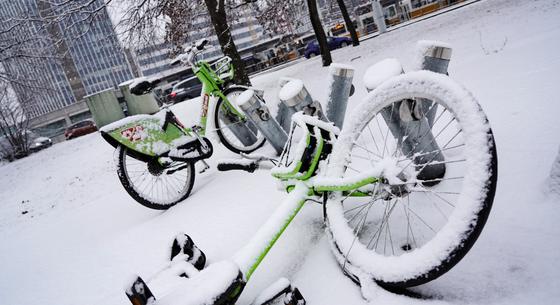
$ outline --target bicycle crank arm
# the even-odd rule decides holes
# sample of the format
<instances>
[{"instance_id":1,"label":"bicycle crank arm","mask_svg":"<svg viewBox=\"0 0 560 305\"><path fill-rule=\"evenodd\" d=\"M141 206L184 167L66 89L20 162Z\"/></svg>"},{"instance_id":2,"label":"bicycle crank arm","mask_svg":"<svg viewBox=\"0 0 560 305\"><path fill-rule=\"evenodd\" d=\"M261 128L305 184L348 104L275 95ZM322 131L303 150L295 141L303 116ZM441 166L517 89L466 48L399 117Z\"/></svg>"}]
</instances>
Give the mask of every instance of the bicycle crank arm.
<instances>
[{"instance_id":1,"label":"bicycle crank arm","mask_svg":"<svg viewBox=\"0 0 560 305\"><path fill-rule=\"evenodd\" d=\"M207 159L212 156L213 152L213 148L211 143L206 137L201 137L200 140L196 140L183 145L176 148L170 151L161 157L168 157L174 161L192 162L196 162L202 160Z\"/></svg>"}]
</instances>

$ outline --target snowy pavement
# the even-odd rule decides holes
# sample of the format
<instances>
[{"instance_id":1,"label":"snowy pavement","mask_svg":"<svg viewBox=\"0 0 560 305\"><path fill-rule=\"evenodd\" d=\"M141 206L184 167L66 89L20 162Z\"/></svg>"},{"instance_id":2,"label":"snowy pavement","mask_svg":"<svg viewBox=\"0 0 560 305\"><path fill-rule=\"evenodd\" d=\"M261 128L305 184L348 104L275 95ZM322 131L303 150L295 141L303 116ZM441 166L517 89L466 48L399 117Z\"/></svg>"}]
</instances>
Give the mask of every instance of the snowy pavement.
<instances>
[{"instance_id":1,"label":"snowy pavement","mask_svg":"<svg viewBox=\"0 0 560 305\"><path fill-rule=\"evenodd\" d=\"M419 39L441 40L451 43L454 49L450 70L451 75L475 94L488 116L496 138L499 158L498 189L490 218L480 238L468 255L451 271L435 281L414 289L429 299L418 300L392 294L370 285L364 288L365 301L359 288L341 273L324 237L321 206L313 203L306 205L255 273L239 302L248 304L258 293L281 277L289 278L302 292L309 304L539 304L557 304L560 297L560 223L560 197L547 193L547 179L560 143L560 133L558 91L560 63L560 0L519 1L485 0L387 33L361 43L360 47L339 49L333 53L334 61L356 66L356 94L350 99L349 112L366 94L361 78L368 66L387 57L397 57L407 70L415 68L414 44ZM147 278L165 264L172 239L178 232L186 231L207 254L210 263L229 258L244 245L285 196L268 172L216 172L216 160L235 157L220 146L210 161L213 169L197 176L192 196L166 212L145 209L127 195L116 176L113 150L97 133L59 144L21 160L0 165L0 303L12 305L55 304L128 304L123 287L134 273ZM324 101L326 68L321 67L319 57L253 78L254 86L264 89L273 113L276 109L277 81L280 76L300 77L315 98ZM178 105L176 113L188 125L200 107L193 102ZM265 147L263 152L272 152L272 147Z\"/></svg>"}]
</instances>

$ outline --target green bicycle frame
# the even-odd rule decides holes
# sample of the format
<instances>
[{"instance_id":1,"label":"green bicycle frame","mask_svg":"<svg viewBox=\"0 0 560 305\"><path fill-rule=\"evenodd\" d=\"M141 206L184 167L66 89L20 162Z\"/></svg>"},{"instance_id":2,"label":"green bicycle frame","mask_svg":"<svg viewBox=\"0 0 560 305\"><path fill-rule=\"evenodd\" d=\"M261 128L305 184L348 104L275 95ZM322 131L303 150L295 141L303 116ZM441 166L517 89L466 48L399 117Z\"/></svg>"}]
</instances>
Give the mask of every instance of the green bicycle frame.
<instances>
[{"instance_id":1,"label":"green bicycle frame","mask_svg":"<svg viewBox=\"0 0 560 305\"><path fill-rule=\"evenodd\" d=\"M198 133L202 136L205 135L207 127L207 121L209 105L209 100L210 96L219 98L223 100L222 107L227 107L227 110L237 116L244 118L244 114L237 110L231 103L224 94L221 87L224 85L225 81L214 71L209 63L205 61L200 61L193 67L193 71L202 84L201 98L202 102L202 106L200 120L201 129ZM233 78L233 67L230 62L228 65L228 70L229 78Z\"/></svg>"},{"instance_id":2,"label":"green bicycle frame","mask_svg":"<svg viewBox=\"0 0 560 305\"><path fill-rule=\"evenodd\" d=\"M138 115L107 125L100 129L102 135L109 143L115 147L122 145L129 149L128 154L140 160L150 160L154 157L158 157L164 155L177 145L181 138L185 135L189 137L193 135L193 128L188 128L182 125L171 112L167 110L154 115ZM211 96L219 98L223 101L220 107L225 107L227 112L244 119L245 115L236 109L227 98L222 90L225 80L221 78L208 62L201 61L193 65L193 71L203 85L201 94L202 102L202 108L200 120L200 129L196 130L196 134L204 137L207 127L207 121L209 102L209 97ZM229 78L233 77L233 66L225 61L230 59L224 58L222 63L228 70Z\"/></svg>"},{"instance_id":3,"label":"green bicycle frame","mask_svg":"<svg viewBox=\"0 0 560 305\"><path fill-rule=\"evenodd\" d=\"M288 196L281 204L265 224L259 230L253 237L250 242L235 255L234 260L240 268L246 282L247 282L274 245L295 217L300 211L307 200L309 194L314 193L319 189L323 192L345 191L351 194L355 193L360 187L378 182L379 177L367 177L351 184L346 184L315 186L311 186L303 181L297 181ZM365 194L359 191L360 194Z\"/></svg>"},{"instance_id":4,"label":"green bicycle frame","mask_svg":"<svg viewBox=\"0 0 560 305\"><path fill-rule=\"evenodd\" d=\"M239 265L245 281L248 281L259 265L279 238L295 217L309 198L315 196L322 196L329 192L341 192L345 196L353 196L357 197L370 196L371 192L363 188L381 181L381 173L375 170L356 179L342 179L336 180L322 179L315 174L319 167L319 162L325 161L331 151L335 135L326 129L301 121L298 125L308 130L298 144L301 154L295 157L292 162L292 166L274 169L272 175L285 183L288 196L281 204L265 224L259 230L248 244L237 253L233 260ZM298 119L294 114L294 122ZM293 136L293 127L291 133Z\"/></svg>"}]
</instances>

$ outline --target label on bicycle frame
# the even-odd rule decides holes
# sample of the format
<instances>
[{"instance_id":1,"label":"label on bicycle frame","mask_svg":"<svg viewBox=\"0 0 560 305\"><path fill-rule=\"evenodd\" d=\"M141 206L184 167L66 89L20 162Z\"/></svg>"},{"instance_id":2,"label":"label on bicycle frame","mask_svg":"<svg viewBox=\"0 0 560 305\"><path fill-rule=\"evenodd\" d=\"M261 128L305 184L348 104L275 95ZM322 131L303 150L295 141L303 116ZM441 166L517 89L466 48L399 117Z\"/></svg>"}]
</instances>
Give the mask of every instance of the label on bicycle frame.
<instances>
[{"instance_id":1,"label":"label on bicycle frame","mask_svg":"<svg viewBox=\"0 0 560 305\"><path fill-rule=\"evenodd\" d=\"M132 142L139 141L144 139L146 135L142 126L138 125L121 131L121 136L128 139L128 140Z\"/></svg>"},{"instance_id":2,"label":"label on bicycle frame","mask_svg":"<svg viewBox=\"0 0 560 305\"><path fill-rule=\"evenodd\" d=\"M208 109L209 103L209 96L208 94L204 94L203 96L202 107L202 116L205 117L207 116Z\"/></svg>"}]
</instances>

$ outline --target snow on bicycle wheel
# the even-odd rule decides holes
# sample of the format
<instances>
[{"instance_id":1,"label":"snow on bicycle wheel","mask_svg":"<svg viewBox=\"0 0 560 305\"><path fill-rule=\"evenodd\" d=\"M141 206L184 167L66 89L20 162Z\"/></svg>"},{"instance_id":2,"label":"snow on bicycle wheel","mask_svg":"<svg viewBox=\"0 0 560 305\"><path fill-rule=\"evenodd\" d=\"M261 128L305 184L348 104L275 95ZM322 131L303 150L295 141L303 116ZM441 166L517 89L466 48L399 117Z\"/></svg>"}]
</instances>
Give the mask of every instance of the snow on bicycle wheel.
<instances>
[{"instance_id":1,"label":"snow on bicycle wheel","mask_svg":"<svg viewBox=\"0 0 560 305\"><path fill-rule=\"evenodd\" d=\"M369 94L365 102L357 108L341 133L330 160L328 176L350 178L373 168L382 166L380 182L363 187L359 192L330 194L326 209L329 234L335 254L344 271L356 282L366 275L386 287L410 287L433 280L449 270L466 254L476 240L485 223L493 201L497 174L497 162L492 132L484 114L471 94L446 76L424 71L401 75L386 82Z\"/></svg>"}]
</instances>

